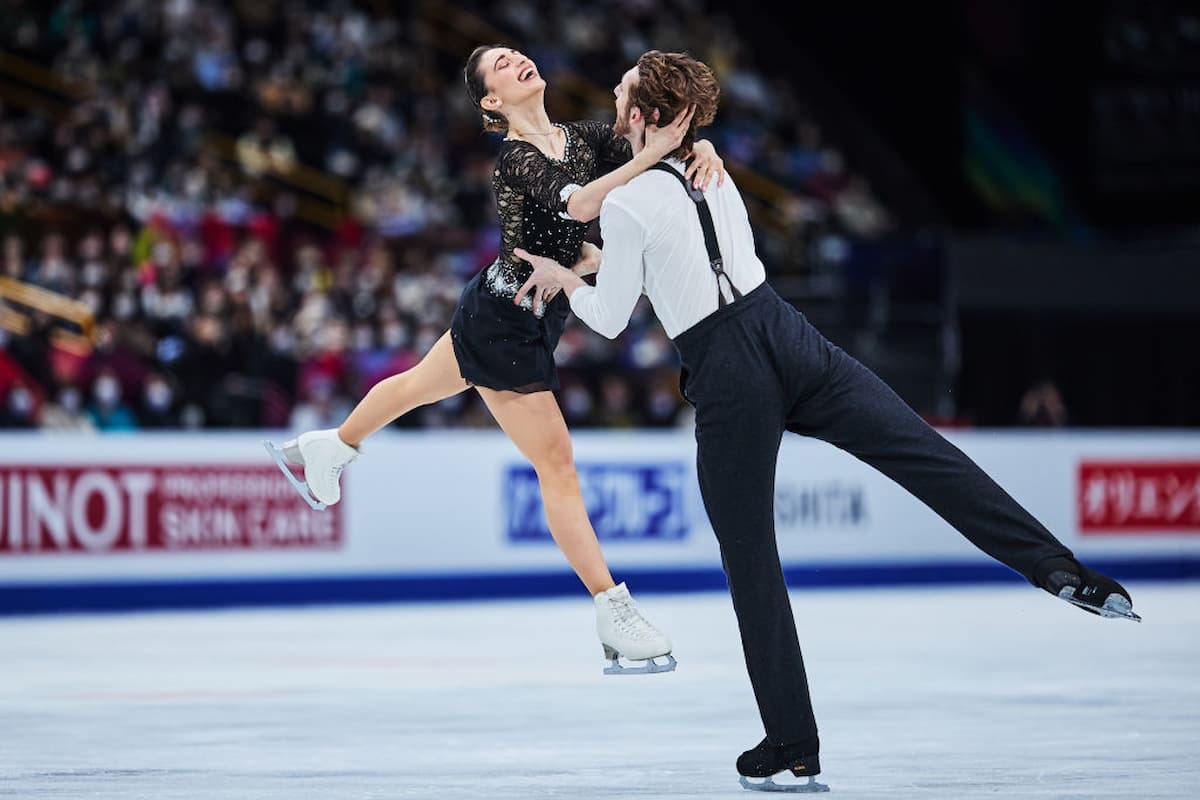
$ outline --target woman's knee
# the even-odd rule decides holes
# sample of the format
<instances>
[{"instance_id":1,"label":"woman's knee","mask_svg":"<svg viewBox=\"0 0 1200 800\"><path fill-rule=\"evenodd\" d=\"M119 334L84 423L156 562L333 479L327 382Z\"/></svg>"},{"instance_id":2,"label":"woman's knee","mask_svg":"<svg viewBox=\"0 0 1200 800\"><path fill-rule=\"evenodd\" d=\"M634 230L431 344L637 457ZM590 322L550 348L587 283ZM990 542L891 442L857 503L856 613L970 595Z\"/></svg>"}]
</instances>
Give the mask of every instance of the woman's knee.
<instances>
[{"instance_id":1,"label":"woman's knee","mask_svg":"<svg viewBox=\"0 0 1200 800\"><path fill-rule=\"evenodd\" d=\"M434 373L420 363L408 370L391 376L377 384L371 391L379 391L396 400L403 400L413 405L422 405L442 399L445 394L439 386Z\"/></svg>"},{"instance_id":2,"label":"woman's knee","mask_svg":"<svg viewBox=\"0 0 1200 800\"><path fill-rule=\"evenodd\" d=\"M392 375L378 382L368 391L368 395L386 397L390 399L398 395L403 395L409 393L412 380L411 371Z\"/></svg>"},{"instance_id":3,"label":"woman's knee","mask_svg":"<svg viewBox=\"0 0 1200 800\"><path fill-rule=\"evenodd\" d=\"M540 480L560 484L564 483L573 484L578 482L572 447L569 436L565 434L554 438L541 449L535 462L534 466Z\"/></svg>"}]
</instances>

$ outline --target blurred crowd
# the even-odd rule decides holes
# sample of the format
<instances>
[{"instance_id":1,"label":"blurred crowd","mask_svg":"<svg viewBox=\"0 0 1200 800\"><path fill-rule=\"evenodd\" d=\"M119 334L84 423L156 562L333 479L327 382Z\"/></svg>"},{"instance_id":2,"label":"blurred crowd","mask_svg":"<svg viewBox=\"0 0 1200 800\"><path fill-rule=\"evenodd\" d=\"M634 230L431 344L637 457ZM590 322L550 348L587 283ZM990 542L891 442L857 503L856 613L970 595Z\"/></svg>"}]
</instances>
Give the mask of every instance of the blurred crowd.
<instances>
[{"instance_id":1,"label":"blurred crowd","mask_svg":"<svg viewBox=\"0 0 1200 800\"><path fill-rule=\"evenodd\" d=\"M0 426L97 429L333 426L378 379L414 365L446 328L462 285L494 258L499 241L489 180L498 139L483 134L461 84L462 61L480 36L491 33L530 52L549 79L552 116L613 116L607 90L644 49L685 49L712 64L723 82L722 113L707 135L729 164L746 164L777 193L771 223L758 226L763 259L776 276L837 271L856 245L888 233L890 215L785 85L756 72L730 21L700 0L625 0L605 7L576 0L439 5L265 0L69 0L49 3L9 0L0 34L0 50L15 57L0 64L23 87L20 93L0 91L0 242L0 397ZM643 304L626 334L611 342L572 322L558 349L564 413L573 426L670 426L686 420L671 343ZM488 425L491 420L473 391L399 419L399 426ZM16 281L74 300L75 324L4 297Z\"/></svg>"}]
</instances>

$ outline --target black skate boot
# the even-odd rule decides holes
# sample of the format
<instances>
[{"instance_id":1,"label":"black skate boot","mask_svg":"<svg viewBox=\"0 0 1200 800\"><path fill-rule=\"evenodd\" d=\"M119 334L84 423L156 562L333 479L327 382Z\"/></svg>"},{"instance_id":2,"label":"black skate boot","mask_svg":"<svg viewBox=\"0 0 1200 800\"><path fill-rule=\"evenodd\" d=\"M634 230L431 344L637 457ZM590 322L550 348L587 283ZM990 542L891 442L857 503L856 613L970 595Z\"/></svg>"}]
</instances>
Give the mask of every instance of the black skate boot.
<instances>
[{"instance_id":1,"label":"black skate boot","mask_svg":"<svg viewBox=\"0 0 1200 800\"><path fill-rule=\"evenodd\" d=\"M823 792L829 791L828 785L817 783L814 776L820 773L819 753L819 742L816 738L788 745L774 745L766 737L758 746L741 754L736 763L740 783L745 789L758 791L804 793ZM783 771L789 771L798 778L808 777L808 782L800 784L778 784L773 781L773 776ZM748 777L765 779L757 783L749 781Z\"/></svg>"},{"instance_id":2,"label":"black skate boot","mask_svg":"<svg viewBox=\"0 0 1200 800\"><path fill-rule=\"evenodd\" d=\"M1123 618L1141 622L1141 617L1132 611L1132 601L1129 594L1117 581L1084 566L1071 557L1053 557L1040 561L1035 570L1035 578L1037 585L1060 598L1089 612L1107 618Z\"/></svg>"}]
</instances>

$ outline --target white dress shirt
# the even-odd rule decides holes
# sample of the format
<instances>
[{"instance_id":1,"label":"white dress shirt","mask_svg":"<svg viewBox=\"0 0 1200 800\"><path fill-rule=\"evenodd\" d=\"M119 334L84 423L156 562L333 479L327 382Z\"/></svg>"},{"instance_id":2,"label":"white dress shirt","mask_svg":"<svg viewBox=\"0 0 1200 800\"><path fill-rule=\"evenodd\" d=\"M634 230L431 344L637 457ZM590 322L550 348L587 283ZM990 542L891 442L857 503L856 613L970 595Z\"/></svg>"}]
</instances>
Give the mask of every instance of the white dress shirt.
<instances>
[{"instance_id":1,"label":"white dress shirt","mask_svg":"<svg viewBox=\"0 0 1200 800\"><path fill-rule=\"evenodd\" d=\"M595 286L578 287L569 297L573 312L590 327L608 338L615 338L626 327L638 299L644 290L668 336L674 338L718 309L718 281L710 266L696 206L677 179L653 168L610 192L602 203L600 219L604 248ZM731 177L727 175L721 187L714 180L704 194L714 223L726 274L744 295L765 282L765 268L755 252L752 232L743 200ZM665 163L682 173L685 167L680 160L666 158ZM727 299L732 299L725 281L721 279L721 290Z\"/></svg>"}]
</instances>

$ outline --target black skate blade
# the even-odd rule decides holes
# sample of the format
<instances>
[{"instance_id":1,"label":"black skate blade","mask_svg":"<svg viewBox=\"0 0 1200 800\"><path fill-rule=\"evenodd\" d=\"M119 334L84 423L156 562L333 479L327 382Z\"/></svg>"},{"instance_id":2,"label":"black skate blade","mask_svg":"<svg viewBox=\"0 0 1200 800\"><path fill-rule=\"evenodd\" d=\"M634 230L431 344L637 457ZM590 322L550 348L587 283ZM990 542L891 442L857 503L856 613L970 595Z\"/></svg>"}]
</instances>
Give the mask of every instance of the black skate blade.
<instances>
[{"instance_id":1,"label":"black skate blade","mask_svg":"<svg viewBox=\"0 0 1200 800\"><path fill-rule=\"evenodd\" d=\"M744 776L739 776L739 783L745 789L752 791L792 793L813 793L830 792L830 787L826 784L818 783L813 776L809 776L807 783L797 784L776 784L771 776L758 783L753 782Z\"/></svg>"},{"instance_id":2,"label":"black skate blade","mask_svg":"<svg viewBox=\"0 0 1200 800\"><path fill-rule=\"evenodd\" d=\"M626 666L621 664L618 658L610 658L610 665L604 668L603 673L607 675L623 675L654 674L675 671L677 662L671 654L665 654L666 662L660 663L654 660L659 657L644 660L642 666Z\"/></svg>"},{"instance_id":3,"label":"black skate blade","mask_svg":"<svg viewBox=\"0 0 1200 800\"><path fill-rule=\"evenodd\" d=\"M1059 592L1058 597L1076 606L1105 618L1114 618L1127 619L1137 622L1142 622L1142 617L1132 611L1132 607L1129 601L1122 595L1115 593L1110 594L1100 607L1075 598L1075 587L1066 586Z\"/></svg>"},{"instance_id":4,"label":"black skate blade","mask_svg":"<svg viewBox=\"0 0 1200 800\"><path fill-rule=\"evenodd\" d=\"M272 456L277 466L290 483L312 509L317 510L325 510L327 506L313 497L306 483L295 476L292 472L283 450L268 440L264 440L263 445Z\"/></svg>"}]
</instances>

